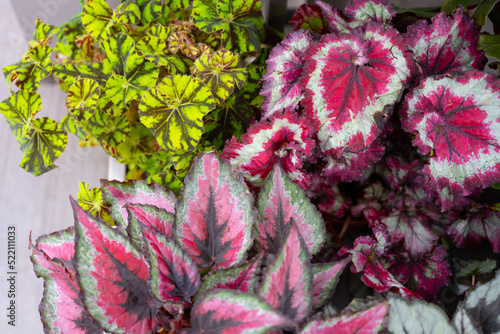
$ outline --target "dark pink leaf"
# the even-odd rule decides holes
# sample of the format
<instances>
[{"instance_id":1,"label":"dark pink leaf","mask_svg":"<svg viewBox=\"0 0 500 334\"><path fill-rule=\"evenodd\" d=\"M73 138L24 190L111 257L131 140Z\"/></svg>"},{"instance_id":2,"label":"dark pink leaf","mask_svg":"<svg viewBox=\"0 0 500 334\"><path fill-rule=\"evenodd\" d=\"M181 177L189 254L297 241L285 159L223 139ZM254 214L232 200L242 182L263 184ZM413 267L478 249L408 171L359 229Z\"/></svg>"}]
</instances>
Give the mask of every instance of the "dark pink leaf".
<instances>
[{"instance_id":1,"label":"dark pink leaf","mask_svg":"<svg viewBox=\"0 0 500 334\"><path fill-rule=\"evenodd\" d=\"M311 175L311 186L306 190L306 194L316 206L320 212L339 218L345 216L351 206L351 199L339 189L337 183L329 182L320 172L316 172Z\"/></svg>"},{"instance_id":2,"label":"dark pink leaf","mask_svg":"<svg viewBox=\"0 0 500 334\"><path fill-rule=\"evenodd\" d=\"M150 272L151 280L150 286L152 291L159 300L164 301L183 301L189 304L191 303L191 298L197 291L200 285L200 276L197 265L189 255L172 239L168 238L164 235L155 232L140 222L142 228L142 232L148 252L148 258L151 268Z\"/></svg>"},{"instance_id":3,"label":"dark pink leaf","mask_svg":"<svg viewBox=\"0 0 500 334\"><path fill-rule=\"evenodd\" d=\"M314 2L320 7L324 17L325 17L328 24L330 28L330 33L344 33L348 32L353 28L359 24L355 22L355 20L351 18L345 17L339 8L334 7L331 5L318 0Z\"/></svg>"},{"instance_id":4,"label":"dark pink leaf","mask_svg":"<svg viewBox=\"0 0 500 334\"><path fill-rule=\"evenodd\" d=\"M351 0L345 8L344 13L347 16L354 18L359 22L365 23L371 21L381 24L385 24L393 19L392 18L397 14L388 0Z\"/></svg>"},{"instance_id":5,"label":"dark pink leaf","mask_svg":"<svg viewBox=\"0 0 500 334\"><path fill-rule=\"evenodd\" d=\"M309 322L299 334L309 334L354 333L377 333L386 327L387 320L389 313L390 306L388 302L384 301L370 303L361 309L354 312L350 311L349 309L336 316L324 319L325 320L316 320Z\"/></svg>"},{"instance_id":6,"label":"dark pink leaf","mask_svg":"<svg viewBox=\"0 0 500 334\"><path fill-rule=\"evenodd\" d=\"M369 145L381 134L392 111L393 104L399 99L403 85L408 80L413 65L411 56L406 50L401 36L395 29L387 28L373 22L364 27L356 28L348 34L331 34L322 36L321 41L312 46L307 52L305 70L300 83L304 88L305 97L302 103L310 120L314 122L322 152L339 157L345 152L359 152Z\"/></svg>"},{"instance_id":7,"label":"dark pink leaf","mask_svg":"<svg viewBox=\"0 0 500 334\"><path fill-rule=\"evenodd\" d=\"M500 103L500 81L491 74L470 70L464 73L427 78L406 97L402 110L402 123L404 130L416 134L413 143L422 155L430 154L429 162L422 170L430 179L437 191L455 196L469 195L475 191L495 184L500 179Z\"/></svg>"},{"instance_id":8,"label":"dark pink leaf","mask_svg":"<svg viewBox=\"0 0 500 334\"><path fill-rule=\"evenodd\" d=\"M290 111L286 111L281 115L277 114L272 117L270 121L262 121L251 126L241 138L241 143L234 137L226 145L222 157L228 160L232 166L237 168L247 181L258 187L263 185L274 164L278 163L293 181L306 188L308 183L307 175L302 170L303 157L311 154L314 147L314 141L310 138L311 132L309 125L304 118L300 118Z\"/></svg>"},{"instance_id":9,"label":"dark pink leaf","mask_svg":"<svg viewBox=\"0 0 500 334\"><path fill-rule=\"evenodd\" d=\"M350 262L349 258L337 262L329 263L317 263L312 266L313 278L313 309L318 309L324 306L331 298L335 290L335 288L345 267Z\"/></svg>"},{"instance_id":10,"label":"dark pink leaf","mask_svg":"<svg viewBox=\"0 0 500 334\"><path fill-rule=\"evenodd\" d=\"M139 204L152 205L164 210L174 215L174 207L177 199L171 191L157 184L149 185L144 181L131 181L125 182L101 180L102 185L101 189L103 197L110 209L113 219L117 225L126 226L128 222L128 215L125 204Z\"/></svg>"},{"instance_id":11,"label":"dark pink leaf","mask_svg":"<svg viewBox=\"0 0 500 334\"><path fill-rule=\"evenodd\" d=\"M258 197L258 204L259 218L256 223L257 231L257 239L262 248L268 253L277 254L288 236L290 227L293 223L297 226L310 254L315 254L319 252L325 240L325 229L324 222L320 213L305 195L304 191L290 180L279 165L276 165L270 175L265 185L261 190Z\"/></svg>"},{"instance_id":12,"label":"dark pink leaf","mask_svg":"<svg viewBox=\"0 0 500 334\"><path fill-rule=\"evenodd\" d=\"M500 253L500 212L491 209L487 206L478 204L471 207L466 214L453 222L447 229L447 233L458 247L472 247L476 246L484 239L488 239L495 253Z\"/></svg>"},{"instance_id":13,"label":"dark pink leaf","mask_svg":"<svg viewBox=\"0 0 500 334\"><path fill-rule=\"evenodd\" d=\"M174 215L166 211L155 206L136 204L126 204L125 207L128 214L128 224L126 230L129 237L132 243L137 249L142 250L143 248L143 241L141 237L143 228L146 228L150 231L164 236L168 238L173 238L173 233ZM141 224L145 226L141 229Z\"/></svg>"},{"instance_id":14,"label":"dark pink leaf","mask_svg":"<svg viewBox=\"0 0 500 334\"><path fill-rule=\"evenodd\" d=\"M80 286L73 273L69 271L63 263L57 259L52 259L42 250L32 246L30 240L30 248L32 251L31 261L33 262L34 270L37 276L44 279L44 287L43 296L39 306L39 309L45 333L71 333L75 334L92 333L103 333L101 326L93 319L84 305L79 295L81 291ZM48 243L47 238L41 237L46 241L44 244L47 249Z\"/></svg>"},{"instance_id":15,"label":"dark pink leaf","mask_svg":"<svg viewBox=\"0 0 500 334\"><path fill-rule=\"evenodd\" d=\"M74 275L76 274L72 261L75 255L75 230L74 225L64 230L58 231L45 235L39 237L36 241L36 249L44 252L47 256L53 260L60 260L68 270Z\"/></svg>"},{"instance_id":16,"label":"dark pink leaf","mask_svg":"<svg viewBox=\"0 0 500 334\"><path fill-rule=\"evenodd\" d=\"M431 25L425 20L421 20L408 27L408 32L403 35L409 47L414 53L415 60L420 74L426 76L474 69L483 70L486 60L483 50L477 50L477 45L479 37L479 29L474 23L472 19L464 12L462 8L458 8L450 17L443 12L433 17Z\"/></svg>"},{"instance_id":17,"label":"dark pink leaf","mask_svg":"<svg viewBox=\"0 0 500 334\"><path fill-rule=\"evenodd\" d=\"M434 299L440 289L448 284L451 273L447 259L447 253L442 245L437 245L427 253L416 256L412 256L407 252L400 252L386 255L389 260L388 269L398 280L415 291L425 299L430 300Z\"/></svg>"},{"instance_id":18,"label":"dark pink leaf","mask_svg":"<svg viewBox=\"0 0 500 334\"><path fill-rule=\"evenodd\" d=\"M220 159L215 153L211 152L198 155L195 159L190 171L186 176L180 199L176 209L176 224L175 237L177 241L194 260L199 267L212 266L216 268L227 268L238 265L245 259L247 250L251 247L253 240L252 232L256 211L253 207L254 198L245 184L242 176L235 173L226 161Z\"/></svg>"},{"instance_id":19,"label":"dark pink leaf","mask_svg":"<svg viewBox=\"0 0 500 334\"><path fill-rule=\"evenodd\" d=\"M131 245L127 238L112 228L107 224L97 220L90 213L83 211L73 199L72 202L75 217L76 235L76 263L77 277L81 286L84 303L92 316L106 331L120 333L154 333L158 324L158 308L162 304L153 297L148 285L149 273L149 267L139 251Z\"/></svg>"},{"instance_id":20,"label":"dark pink leaf","mask_svg":"<svg viewBox=\"0 0 500 334\"><path fill-rule=\"evenodd\" d=\"M217 289L225 289L240 290L240 291L253 293L256 287L258 281L263 258L263 254L258 254L252 261L238 267L229 269L219 270L210 273L205 276L198 292L194 298L196 300L204 293Z\"/></svg>"},{"instance_id":21,"label":"dark pink leaf","mask_svg":"<svg viewBox=\"0 0 500 334\"><path fill-rule=\"evenodd\" d=\"M323 34L328 33L329 27L325 17L324 17L320 7L316 5L307 4L303 4L296 9L292 19L288 22L293 25L295 31L302 29L305 29L319 34Z\"/></svg>"},{"instance_id":22,"label":"dark pink leaf","mask_svg":"<svg viewBox=\"0 0 500 334\"><path fill-rule=\"evenodd\" d=\"M295 110L300 102L304 97L302 88L299 84L299 80L303 72L305 62L304 55L306 51L315 40L315 36L311 32L304 30L300 30L289 34L286 37L281 43L274 47L266 61L266 73L263 79L263 86L260 93L264 98L262 106L263 114L263 118L269 118L285 109Z\"/></svg>"},{"instance_id":23,"label":"dark pink leaf","mask_svg":"<svg viewBox=\"0 0 500 334\"><path fill-rule=\"evenodd\" d=\"M207 293L204 297L196 302L191 312L191 329L185 329L180 333L195 333L218 334L243 333L262 334L267 333L271 330L286 327L293 327L294 323L289 319L278 312L270 305L259 297L252 294L231 290L225 290L219 289Z\"/></svg>"},{"instance_id":24,"label":"dark pink leaf","mask_svg":"<svg viewBox=\"0 0 500 334\"><path fill-rule=\"evenodd\" d=\"M264 274L263 281L259 289L258 294L262 297L276 309L291 319L299 323L303 322L309 315L312 309L313 283L312 285L312 272L309 253L296 225L291 225L289 231L288 237L273 262L267 266L267 272Z\"/></svg>"}]
</instances>

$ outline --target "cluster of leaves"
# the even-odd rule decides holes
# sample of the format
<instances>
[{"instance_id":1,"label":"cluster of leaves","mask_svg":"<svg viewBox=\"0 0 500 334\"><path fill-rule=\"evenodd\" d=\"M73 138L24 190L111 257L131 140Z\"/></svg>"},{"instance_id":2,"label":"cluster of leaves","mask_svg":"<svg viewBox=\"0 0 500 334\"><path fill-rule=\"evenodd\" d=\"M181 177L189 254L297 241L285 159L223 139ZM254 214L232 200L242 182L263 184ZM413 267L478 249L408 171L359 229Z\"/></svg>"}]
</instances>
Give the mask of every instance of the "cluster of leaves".
<instances>
[{"instance_id":1,"label":"cluster of leaves","mask_svg":"<svg viewBox=\"0 0 500 334\"><path fill-rule=\"evenodd\" d=\"M249 65L249 58L259 55L263 26L260 1L234 1L196 0L191 4L189 0L168 1L124 0L114 10L103 0L89 0L84 3L81 14L59 27L48 25L38 20L30 47L20 62L3 69L7 83L18 90L0 104L0 110L6 118L24 154L21 167L37 176L56 167L54 163L66 147L67 133L72 133L87 145L99 144L111 155L128 165L130 178L148 177L177 191L196 153L212 147L221 149L225 141L244 132L259 106L258 83L263 72L263 65L258 58ZM41 80L53 74L67 94L68 114L60 121L35 117L42 107L41 98L37 91ZM57 34L57 42L54 48L48 45Z\"/></svg>"}]
</instances>

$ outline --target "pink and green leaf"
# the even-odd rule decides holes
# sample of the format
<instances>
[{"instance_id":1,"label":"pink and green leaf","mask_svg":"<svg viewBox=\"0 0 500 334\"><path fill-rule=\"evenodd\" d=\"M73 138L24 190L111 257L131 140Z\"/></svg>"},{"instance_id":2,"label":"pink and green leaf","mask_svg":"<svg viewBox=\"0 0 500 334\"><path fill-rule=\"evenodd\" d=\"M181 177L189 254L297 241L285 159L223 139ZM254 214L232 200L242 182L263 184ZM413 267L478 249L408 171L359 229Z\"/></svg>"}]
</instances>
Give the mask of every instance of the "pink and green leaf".
<instances>
[{"instance_id":1,"label":"pink and green leaf","mask_svg":"<svg viewBox=\"0 0 500 334\"><path fill-rule=\"evenodd\" d=\"M337 262L327 263L318 263L312 265L313 281L313 309L316 310L324 306L331 298L335 292L335 288L345 267L350 261L350 259L345 259Z\"/></svg>"},{"instance_id":2,"label":"pink and green leaf","mask_svg":"<svg viewBox=\"0 0 500 334\"><path fill-rule=\"evenodd\" d=\"M196 157L190 171L187 175L181 197L176 208L176 224L175 237L178 242L200 267L227 268L237 265L245 259L247 250L251 247L253 240L253 225L256 211L253 207L253 197L244 182L242 176L235 173L227 162L219 158L215 152L201 154Z\"/></svg>"},{"instance_id":3,"label":"pink and green leaf","mask_svg":"<svg viewBox=\"0 0 500 334\"><path fill-rule=\"evenodd\" d=\"M286 240L290 227L293 223L297 226L310 254L314 255L319 252L325 240L325 225L322 217L317 209L306 196L303 190L290 179L279 165L275 165L266 183L259 193L257 206L259 213L259 218L256 223L257 239L261 247L268 253L277 254Z\"/></svg>"},{"instance_id":4,"label":"pink and green leaf","mask_svg":"<svg viewBox=\"0 0 500 334\"><path fill-rule=\"evenodd\" d=\"M289 233L282 247L272 262L268 265L258 292L269 304L286 316L298 323L304 322L310 314L312 310L313 298L313 278L310 260L310 255L304 242L296 225L292 225L289 229Z\"/></svg>"},{"instance_id":5,"label":"pink and green leaf","mask_svg":"<svg viewBox=\"0 0 500 334\"><path fill-rule=\"evenodd\" d=\"M54 260L61 261L66 268L74 275L76 274L72 261L75 255L75 228L72 226L66 229L40 236L36 241L35 248L44 253L51 259Z\"/></svg>"},{"instance_id":6,"label":"pink and green leaf","mask_svg":"<svg viewBox=\"0 0 500 334\"><path fill-rule=\"evenodd\" d=\"M371 21L375 22L379 24L387 25L391 23L389 23L396 14L396 11L392 7L391 3L387 0L351 0L345 8L344 13L347 16L355 19L359 22L364 24Z\"/></svg>"}]
</instances>

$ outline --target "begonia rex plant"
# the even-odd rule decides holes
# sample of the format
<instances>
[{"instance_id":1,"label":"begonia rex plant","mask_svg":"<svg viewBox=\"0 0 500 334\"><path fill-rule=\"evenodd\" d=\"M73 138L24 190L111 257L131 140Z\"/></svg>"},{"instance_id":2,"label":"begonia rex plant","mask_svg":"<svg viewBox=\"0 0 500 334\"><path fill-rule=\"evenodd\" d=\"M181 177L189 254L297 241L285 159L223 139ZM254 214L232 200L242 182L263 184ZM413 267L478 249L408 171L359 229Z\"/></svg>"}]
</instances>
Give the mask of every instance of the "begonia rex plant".
<instances>
[{"instance_id":1,"label":"begonia rex plant","mask_svg":"<svg viewBox=\"0 0 500 334\"><path fill-rule=\"evenodd\" d=\"M500 251L500 197L496 189L500 183L500 78L483 71L487 58L479 27L496 2L482 1L476 8L445 2L441 11L394 9L387 0L352 0L343 11L317 0L315 5L301 5L292 19L295 29L269 53L260 93L263 98L261 113L242 135L226 141L223 150L200 153L189 167L179 197L161 185L138 182L102 181L101 189L90 189L83 183L77 200L71 200L75 216L75 227L40 237L32 245L34 270L45 284L40 310L46 333L358 333L500 333L500 271L496 270ZM175 75L144 94L155 95L163 85L178 86ZM100 201L99 210L87 202ZM176 139L166 136L165 143Z\"/></svg>"}]
</instances>

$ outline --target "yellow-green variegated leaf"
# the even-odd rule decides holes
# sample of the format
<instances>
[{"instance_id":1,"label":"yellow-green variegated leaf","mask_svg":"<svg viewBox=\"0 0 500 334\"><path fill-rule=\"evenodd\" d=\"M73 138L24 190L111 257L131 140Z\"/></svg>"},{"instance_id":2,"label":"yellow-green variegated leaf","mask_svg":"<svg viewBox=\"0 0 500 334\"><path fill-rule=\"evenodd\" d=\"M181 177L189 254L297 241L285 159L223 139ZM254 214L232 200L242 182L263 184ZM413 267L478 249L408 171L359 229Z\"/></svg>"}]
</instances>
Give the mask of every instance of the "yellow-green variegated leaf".
<instances>
[{"instance_id":1,"label":"yellow-green variegated leaf","mask_svg":"<svg viewBox=\"0 0 500 334\"><path fill-rule=\"evenodd\" d=\"M59 32L59 27L46 24L39 19L37 19L35 25L35 30L33 38L33 40L29 43L31 47L41 44L45 45L51 41L51 37Z\"/></svg>"},{"instance_id":2,"label":"yellow-green variegated leaf","mask_svg":"<svg viewBox=\"0 0 500 334\"><path fill-rule=\"evenodd\" d=\"M60 128L64 131L65 131L74 135L80 140L86 142L89 138L89 136L85 129L80 123L75 115L69 114L67 114L61 119L60 124Z\"/></svg>"},{"instance_id":3,"label":"yellow-green variegated leaf","mask_svg":"<svg viewBox=\"0 0 500 334\"><path fill-rule=\"evenodd\" d=\"M213 33L217 31L221 31L222 47L233 50L239 53L254 52L259 52L260 48L261 33L263 29L263 21L261 9L261 1L231 0L193 0L193 10L191 15L191 19L199 29L208 33Z\"/></svg>"},{"instance_id":4,"label":"yellow-green variegated leaf","mask_svg":"<svg viewBox=\"0 0 500 334\"><path fill-rule=\"evenodd\" d=\"M70 86L67 93L66 105L70 113L76 116L79 120L83 119L88 120L94 113L100 93L99 85L96 81L86 78L84 79L80 79Z\"/></svg>"},{"instance_id":5,"label":"yellow-green variegated leaf","mask_svg":"<svg viewBox=\"0 0 500 334\"><path fill-rule=\"evenodd\" d=\"M142 23L148 23L154 21L162 12L163 6L165 2L165 0L138 0L142 14Z\"/></svg>"},{"instance_id":6,"label":"yellow-green variegated leaf","mask_svg":"<svg viewBox=\"0 0 500 334\"><path fill-rule=\"evenodd\" d=\"M19 145L25 141L32 120L37 113L41 110L42 104L41 98L39 94L34 92L18 91L2 102L0 104L0 111L5 117Z\"/></svg>"},{"instance_id":7,"label":"yellow-green variegated leaf","mask_svg":"<svg viewBox=\"0 0 500 334\"><path fill-rule=\"evenodd\" d=\"M94 63L90 65L83 64L77 65L69 63L62 64L56 64L54 67L53 74L57 77L64 81L67 85L71 85L75 83L78 78L86 78L94 80L100 85L104 86L112 72L112 69L109 61L104 61L100 63Z\"/></svg>"},{"instance_id":8,"label":"yellow-green variegated leaf","mask_svg":"<svg viewBox=\"0 0 500 334\"><path fill-rule=\"evenodd\" d=\"M157 24L153 26L147 31L147 36L151 36L160 38L162 40L166 41L171 31L170 28L163 26L165 25L159 24Z\"/></svg>"},{"instance_id":9,"label":"yellow-green variegated leaf","mask_svg":"<svg viewBox=\"0 0 500 334\"><path fill-rule=\"evenodd\" d=\"M17 63L3 68L3 72L7 82L10 85L13 81L21 90L36 91L39 86L39 82L50 74L52 70L52 62L50 58L52 51L51 47L44 45L37 45L37 46L30 48L24 55L21 61Z\"/></svg>"},{"instance_id":10,"label":"yellow-green variegated leaf","mask_svg":"<svg viewBox=\"0 0 500 334\"><path fill-rule=\"evenodd\" d=\"M169 149L194 150L198 143L203 131L203 123L202 118L211 110L215 108L215 101L213 96L208 87L201 82L198 78L193 78L189 76L174 75L165 78L157 87L150 89L145 93L139 106L139 113L141 122L152 131L161 147Z\"/></svg>"},{"instance_id":11,"label":"yellow-green variegated leaf","mask_svg":"<svg viewBox=\"0 0 500 334\"><path fill-rule=\"evenodd\" d=\"M241 88L245 85L247 78L246 69L242 68L236 68L239 58L239 56L228 50L219 50L212 54L206 53L202 54L195 62L192 70L193 74L199 77L211 90L218 103L219 104L228 98L227 97L233 93L235 86Z\"/></svg>"},{"instance_id":12,"label":"yellow-green variegated leaf","mask_svg":"<svg viewBox=\"0 0 500 334\"><path fill-rule=\"evenodd\" d=\"M113 21L117 23L131 24L132 25L139 23L141 18L141 11L137 3L137 0L126 0L121 3L113 12Z\"/></svg>"},{"instance_id":13,"label":"yellow-green variegated leaf","mask_svg":"<svg viewBox=\"0 0 500 334\"><path fill-rule=\"evenodd\" d=\"M95 114L88 122L87 128L91 135L95 137L101 144L106 151L113 156L117 156L117 147L127 139L131 130L131 123L125 115L115 116L110 116L98 108Z\"/></svg>"},{"instance_id":14,"label":"yellow-green variegated leaf","mask_svg":"<svg viewBox=\"0 0 500 334\"><path fill-rule=\"evenodd\" d=\"M180 54L176 55L170 53L166 41L156 36L149 35L140 40L136 45L136 49L145 59L153 64L157 67L161 66L165 66L169 74L185 74L189 73L189 69L193 63L191 59L184 57Z\"/></svg>"},{"instance_id":15,"label":"yellow-green variegated leaf","mask_svg":"<svg viewBox=\"0 0 500 334\"><path fill-rule=\"evenodd\" d=\"M91 188L85 181L80 182L79 191L77 197L77 202L81 208L90 213L96 217L100 217L105 222L109 225L115 225L111 217L108 207L105 205L100 188Z\"/></svg>"},{"instance_id":16,"label":"yellow-green variegated leaf","mask_svg":"<svg viewBox=\"0 0 500 334\"><path fill-rule=\"evenodd\" d=\"M114 24L113 20L113 11L109 5L107 4L105 0L87 0L85 5L83 8L81 17L82 19L82 23L87 31L93 38L102 40L108 37L112 33L110 31Z\"/></svg>"},{"instance_id":17,"label":"yellow-green variegated leaf","mask_svg":"<svg viewBox=\"0 0 500 334\"><path fill-rule=\"evenodd\" d=\"M67 133L61 130L58 126L57 122L47 117L32 119L26 139L22 142L20 147L24 154L23 158L20 164L22 168L36 176L40 175L55 168L54 162L64 150L67 142Z\"/></svg>"}]
</instances>

